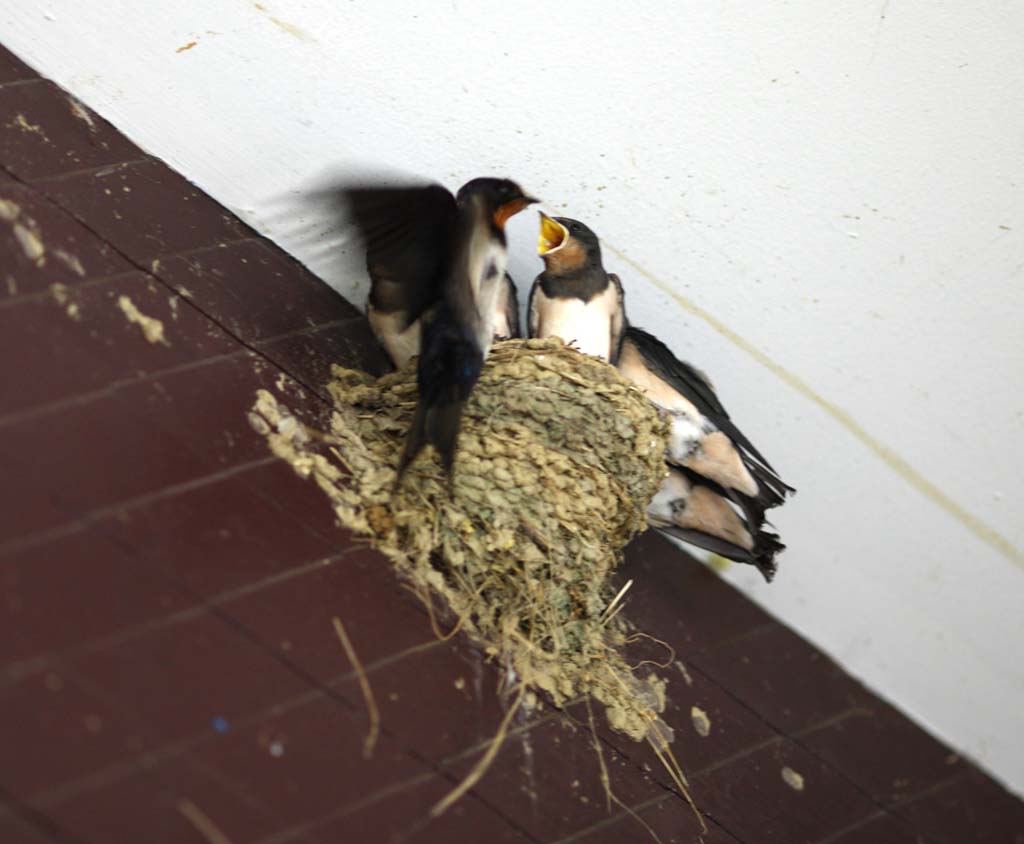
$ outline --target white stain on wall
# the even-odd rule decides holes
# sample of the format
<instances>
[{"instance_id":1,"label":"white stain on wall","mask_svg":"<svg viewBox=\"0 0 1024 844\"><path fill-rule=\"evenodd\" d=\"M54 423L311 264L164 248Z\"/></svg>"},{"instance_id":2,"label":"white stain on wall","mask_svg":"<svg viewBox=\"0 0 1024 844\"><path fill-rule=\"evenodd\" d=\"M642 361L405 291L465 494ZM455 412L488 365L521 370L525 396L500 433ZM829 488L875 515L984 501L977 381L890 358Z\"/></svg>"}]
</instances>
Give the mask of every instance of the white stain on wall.
<instances>
[{"instance_id":1,"label":"white stain on wall","mask_svg":"<svg viewBox=\"0 0 1024 844\"><path fill-rule=\"evenodd\" d=\"M1020 325L1024 302L1024 60L1019 43L1024 6L995 2L799 2L633 4L580 2L508 4L209 0L204 3L49 0L45 12L19 0L0 0L3 42L361 303L366 287L344 230L302 192L330 167L397 167L457 185L476 174L512 175L559 212L582 218L606 240L609 266L624 279L631 317L712 374L735 418L801 492L775 519L789 546L777 582L765 587L754 572L733 566L726 576L892 700L1017 789L1024 789L1024 665L1014 647L1024 635L1024 475L1024 353ZM534 220L523 214L511 223L512 270L523 290L537 271Z\"/></svg>"}]
</instances>

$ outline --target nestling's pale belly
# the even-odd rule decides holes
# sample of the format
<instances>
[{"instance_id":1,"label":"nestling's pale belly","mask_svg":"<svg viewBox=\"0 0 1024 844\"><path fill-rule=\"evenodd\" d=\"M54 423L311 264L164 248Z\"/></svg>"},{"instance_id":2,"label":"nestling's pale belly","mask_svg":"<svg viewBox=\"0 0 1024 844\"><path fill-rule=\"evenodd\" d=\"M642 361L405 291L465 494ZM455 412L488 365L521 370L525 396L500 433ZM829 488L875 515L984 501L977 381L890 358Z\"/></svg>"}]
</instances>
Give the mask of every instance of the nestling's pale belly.
<instances>
[{"instance_id":1,"label":"nestling's pale belly","mask_svg":"<svg viewBox=\"0 0 1024 844\"><path fill-rule=\"evenodd\" d=\"M587 303L577 298L550 300L545 304L539 327L539 337L557 336L583 353L601 358L605 360L610 360L611 330L610 320L607 308L598 298Z\"/></svg>"}]
</instances>

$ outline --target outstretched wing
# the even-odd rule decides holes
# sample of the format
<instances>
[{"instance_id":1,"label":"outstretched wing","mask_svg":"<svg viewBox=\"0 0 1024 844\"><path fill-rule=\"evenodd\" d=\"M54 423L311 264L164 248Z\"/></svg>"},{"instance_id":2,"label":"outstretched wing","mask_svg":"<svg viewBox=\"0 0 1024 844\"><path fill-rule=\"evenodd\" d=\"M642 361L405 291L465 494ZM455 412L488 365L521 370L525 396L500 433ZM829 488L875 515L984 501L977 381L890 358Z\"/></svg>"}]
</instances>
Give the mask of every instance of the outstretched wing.
<instances>
[{"instance_id":1,"label":"outstretched wing","mask_svg":"<svg viewBox=\"0 0 1024 844\"><path fill-rule=\"evenodd\" d=\"M457 217L455 198L447 189L438 184L393 187L368 186L351 186L341 189L366 248L368 268L372 282L371 303L376 309L387 312L404 312L407 327L440 299L446 263L450 258Z\"/></svg>"}]
</instances>

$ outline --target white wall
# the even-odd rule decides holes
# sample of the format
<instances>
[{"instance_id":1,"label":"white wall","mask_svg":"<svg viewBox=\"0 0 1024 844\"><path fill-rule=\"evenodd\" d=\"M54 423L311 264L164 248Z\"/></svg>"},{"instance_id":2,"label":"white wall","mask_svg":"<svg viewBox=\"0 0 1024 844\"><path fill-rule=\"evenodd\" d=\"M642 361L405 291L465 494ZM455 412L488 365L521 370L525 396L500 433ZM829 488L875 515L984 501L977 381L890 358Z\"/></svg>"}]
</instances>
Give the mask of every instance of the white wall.
<instances>
[{"instance_id":1,"label":"white wall","mask_svg":"<svg viewBox=\"0 0 1024 844\"><path fill-rule=\"evenodd\" d=\"M1024 659L1024 519L1022 513L1024 242L1024 4L991 0L883 0L640 3L524 2L517 4L310 0L172 2L168 0L0 0L0 40L361 302L366 290L345 267L334 238L318 245L312 236L332 223L293 193L332 165L392 165L457 184L478 174L511 174L557 209L587 221L605 239L608 263L625 280L631 317L712 373L733 415L801 493L776 518L789 547L776 583L764 586L754 571L734 567L727 576L891 699L1019 790L1024 789ZM538 269L533 214L512 223L513 269L523 289Z\"/></svg>"}]
</instances>

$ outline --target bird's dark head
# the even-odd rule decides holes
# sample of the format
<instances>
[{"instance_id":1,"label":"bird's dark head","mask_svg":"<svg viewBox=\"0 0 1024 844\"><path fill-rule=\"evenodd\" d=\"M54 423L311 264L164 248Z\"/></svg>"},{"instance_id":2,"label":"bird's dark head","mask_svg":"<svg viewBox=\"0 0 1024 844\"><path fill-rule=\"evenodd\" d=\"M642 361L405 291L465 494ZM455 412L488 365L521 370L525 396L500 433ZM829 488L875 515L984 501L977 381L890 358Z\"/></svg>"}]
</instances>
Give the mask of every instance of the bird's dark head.
<instances>
[{"instance_id":1,"label":"bird's dark head","mask_svg":"<svg viewBox=\"0 0 1024 844\"><path fill-rule=\"evenodd\" d=\"M473 199L481 204L485 212L499 229L503 229L508 219L538 200L526 194L520 186L512 180L485 177L471 180L461 187L456 198L461 205Z\"/></svg>"},{"instance_id":2,"label":"bird's dark head","mask_svg":"<svg viewBox=\"0 0 1024 844\"><path fill-rule=\"evenodd\" d=\"M552 218L539 211L541 224L538 240L538 253L543 259L548 272L557 276L579 273L591 268L598 268L602 267L599 239L593 231L579 221L563 217Z\"/></svg>"}]
</instances>

